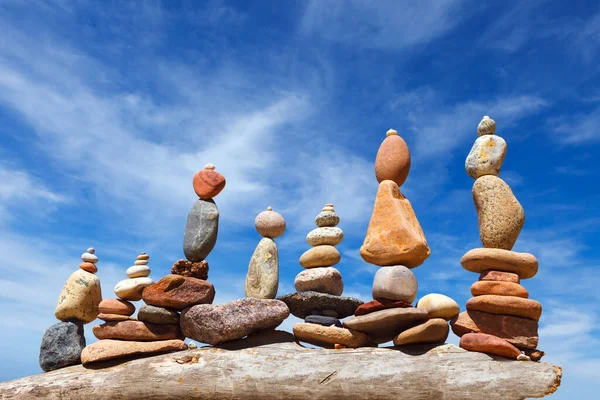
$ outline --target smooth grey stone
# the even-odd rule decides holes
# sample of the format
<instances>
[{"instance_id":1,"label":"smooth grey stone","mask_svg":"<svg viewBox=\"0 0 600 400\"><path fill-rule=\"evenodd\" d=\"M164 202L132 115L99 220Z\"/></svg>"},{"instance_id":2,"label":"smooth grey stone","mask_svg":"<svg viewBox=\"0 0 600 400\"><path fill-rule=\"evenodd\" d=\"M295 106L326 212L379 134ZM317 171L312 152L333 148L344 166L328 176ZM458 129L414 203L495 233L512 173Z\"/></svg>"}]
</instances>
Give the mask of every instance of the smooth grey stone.
<instances>
[{"instance_id":1,"label":"smooth grey stone","mask_svg":"<svg viewBox=\"0 0 600 400\"><path fill-rule=\"evenodd\" d=\"M75 320L74 321L62 322L53 325L47 329L43 336L40 349L39 362L41 368L46 372L81 363L80 357L82 351L86 345L83 326L82 322Z\"/></svg>"},{"instance_id":2,"label":"smooth grey stone","mask_svg":"<svg viewBox=\"0 0 600 400\"><path fill-rule=\"evenodd\" d=\"M207 257L214 247L216 243L218 232L219 213L216 205L212 199L198 199L189 212L186 224L184 238L184 252L185 256L189 261L198 262L203 260Z\"/></svg>"},{"instance_id":3,"label":"smooth grey stone","mask_svg":"<svg viewBox=\"0 0 600 400\"><path fill-rule=\"evenodd\" d=\"M418 287L417 279L412 271L408 268L404 266L386 266L379 269L375 275L372 287L372 294L374 299L385 299L395 301L403 301L411 304L415 299Z\"/></svg>"},{"instance_id":4,"label":"smooth grey stone","mask_svg":"<svg viewBox=\"0 0 600 400\"><path fill-rule=\"evenodd\" d=\"M143 305L139 310L137 316L137 320L157 324L165 325L174 324L179 324L180 320L180 314L176 311L160 307L148 305Z\"/></svg>"},{"instance_id":5,"label":"smooth grey stone","mask_svg":"<svg viewBox=\"0 0 600 400\"><path fill-rule=\"evenodd\" d=\"M364 301L350 297L336 296L329 294L310 291L298 292L279 297L277 299L285 302L288 306L292 314L297 317L303 319L315 312L321 312L324 310L333 310L337 312L340 318L344 318L354 314L355 311Z\"/></svg>"},{"instance_id":6,"label":"smooth grey stone","mask_svg":"<svg viewBox=\"0 0 600 400\"><path fill-rule=\"evenodd\" d=\"M311 323L329 327L333 325L337 327L343 327L342 324L339 319L332 317L316 315L310 315L305 318L305 322L307 323Z\"/></svg>"}]
</instances>

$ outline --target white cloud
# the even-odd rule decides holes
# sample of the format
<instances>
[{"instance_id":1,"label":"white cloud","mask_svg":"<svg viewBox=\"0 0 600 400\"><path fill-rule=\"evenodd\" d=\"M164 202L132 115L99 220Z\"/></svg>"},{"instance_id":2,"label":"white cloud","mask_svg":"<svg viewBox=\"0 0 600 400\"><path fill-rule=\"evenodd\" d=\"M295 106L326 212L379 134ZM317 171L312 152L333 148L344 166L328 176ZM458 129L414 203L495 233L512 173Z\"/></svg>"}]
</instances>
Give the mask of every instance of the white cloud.
<instances>
[{"instance_id":1,"label":"white cloud","mask_svg":"<svg viewBox=\"0 0 600 400\"><path fill-rule=\"evenodd\" d=\"M549 125L553 132L552 138L556 141L565 145L578 146L600 142L600 136L598 132L598 127L600 123L600 107L586 114L582 114L573 116L564 116L557 118L549 119Z\"/></svg>"},{"instance_id":2,"label":"white cloud","mask_svg":"<svg viewBox=\"0 0 600 400\"><path fill-rule=\"evenodd\" d=\"M416 45L425 44L449 31L469 16L469 10L462 5L466 2L462 0L402 1L374 1L355 0L343 2L326 2L313 0L307 5L301 24L301 32L308 35L317 34L328 40L366 48L400 49Z\"/></svg>"}]
</instances>

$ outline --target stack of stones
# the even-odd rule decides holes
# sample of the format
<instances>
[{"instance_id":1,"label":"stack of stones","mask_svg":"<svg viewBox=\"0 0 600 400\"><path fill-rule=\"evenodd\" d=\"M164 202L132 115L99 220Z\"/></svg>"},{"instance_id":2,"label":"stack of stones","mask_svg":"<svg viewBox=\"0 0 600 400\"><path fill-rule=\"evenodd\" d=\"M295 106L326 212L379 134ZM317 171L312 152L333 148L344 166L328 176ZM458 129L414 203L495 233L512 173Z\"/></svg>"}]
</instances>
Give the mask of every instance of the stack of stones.
<instances>
[{"instance_id":1,"label":"stack of stones","mask_svg":"<svg viewBox=\"0 0 600 400\"><path fill-rule=\"evenodd\" d=\"M62 321L48 328L43 336L40 352L39 361L41 367L45 372L68 366L81 363L81 354L86 345L84 334L83 325L95 320L99 313L99 305L102 300L100 281L96 275L98 258L93 248L89 248L81 257L82 261L80 268L69 277L60 293L55 313L56 318Z\"/></svg>"},{"instance_id":2,"label":"stack of stones","mask_svg":"<svg viewBox=\"0 0 600 400\"><path fill-rule=\"evenodd\" d=\"M467 310L452 321L452 330L461 337L460 344L462 348L520 360L539 360L544 353L536 349L538 341L538 322L542 312L541 304L528 298L528 292L520 283L520 279L532 278L538 271L538 260L531 254L511 251L524 224L525 217L523 208L515 197L509 185L498 176L506 154L506 142L500 136L495 135L496 123L485 115L477 129L479 135L466 160L466 171L475 181L472 192L478 216L480 238L484 247L471 250L462 257L461 264L467 270L481 274L479 280L471 286L472 297L466 304Z\"/></svg>"},{"instance_id":3,"label":"stack of stones","mask_svg":"<svg viewBox=\"0 0 600 400\"><path fill-rule=\"evenodd\" d=\"M155 284L149 277L151 271L148 265L149 255L142 252L131 267L127 271L128 279L119 282L115 287L115 293L118 298L104 299L99 306L100 313L97 317L105 323L93 327L92 331L99 341L85 348L80 357L84 365L96 362L136 355L144 355L161 353L186 349L179 323L179 314L171 310L160 309L156 311L152 309L147 310L145 306L141 307L136 318L132 317L136 308L131 302L142 299L144 291Z\"/></svg>"},{"instance_id":4,"label":"stack of stones","mask_svg":"<svg viewBox=\"0 0 600 400\"><path fill-rule=\"evenodd\" d=\"M412 304L416 297L418 287L417 280L411 269L420 266L430 254L430 250L421 227L410 203L400 192L400 187L407 179L410 168L410 154L407 145L395 130L389 130L378 151L375 164L375 172L379 187L367 233L360 254L366 262L382 267L375 274L372 290L374 300L357 308L355 316L344 321L344 327L365 334L375 343L380 344L393 340L395 345L423 343L444 343L450 330L447 321L459 313L459 308L455 301L448 297L440 294L431 294L422 298L415 309Z\"/></svg>"},{"instance_id":5,"label":"stack of stones","mask_svg":"<svg viewBox=\"0 0 600 400\"><path fill-rule=\"evenodd\" d=\"M343 285L342 277L339 271L331 266L338 264L341 258L339 251L334 247L343 240L343 231L337 227L340 220L334 209L332 204L327 204L315 218L316 228L307 235L306 240L313 247L300 256L300 263L306 270L298 274L295 280L295 287L298 292L279 298L289 306L291 313L306 321L294 325L293 330L294 334L298 340L320 346L327 347L333 347L338 344L350 347L358 347L372 343L367 336L343 328L339 318L344 318L353 314L362 301L348 297L342 297Z\"/></svg>"},{"instance_id":6,"label":"stack of stones","mask_svg":"<svg viewBox=\"0 0 600 400\"><path fill-rule=\"evenodd\" d=\"M282 215L276 212L269 206L266 210L257 215L255 222L256 231L263 237L253 252L249 265L248 272L245 283L245 293L246 297L262 299L274 299L277 295L279 280L278 257L278 249L274 239L281 236L285 232L286 226L286 222Z\"/></svg>"}]
</instances>

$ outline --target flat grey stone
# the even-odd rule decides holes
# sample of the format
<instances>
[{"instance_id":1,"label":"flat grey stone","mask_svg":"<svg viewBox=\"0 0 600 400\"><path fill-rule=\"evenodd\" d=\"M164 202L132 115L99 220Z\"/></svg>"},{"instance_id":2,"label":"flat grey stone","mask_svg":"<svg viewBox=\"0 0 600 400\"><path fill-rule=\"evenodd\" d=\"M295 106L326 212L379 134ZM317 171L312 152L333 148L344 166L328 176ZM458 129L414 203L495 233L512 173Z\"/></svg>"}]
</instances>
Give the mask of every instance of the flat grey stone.
<instances>
[{"instance_id":1,"label":"flat grey stone","mask_svg":"<svg viewBox=\"0 0 600 400\"><path fill-rule=\"evenodd\" d=\"M339 318L344 318L354 314L356 308L363 304L363 301L350 297L336 296L328 294L309 291L304 292L298 292L279 297L277 299L286 303L293 315L299 318L304 319L315 311L333 310L337 312Z\"/></svg>"},{"instance_id":2,"label":"flat grey stone","mask_svg":"<svg viewBox=\"0 0 600 400\"><path fill-rule=\"evenodd\" d=\"M180 316L178 312L161 307L154 306L150 305L144 305L139 309L137 317L138 320L155 324L165 325L174 324L179 324L180 320Z\"/></svg>"},{"instance_id":3,"label":"flat grey stone","mask_svg":"<svg viewBox=\"0 0 600 400\"><path fill-rule=\"evenodd\" d=\"M331 326L333 325L337 327L343 327L339 319L332 317L317 315L310 315L305 318L305 322L307 323L311 323L320 325L325 326Z\"/></svg>"}]
</instances>

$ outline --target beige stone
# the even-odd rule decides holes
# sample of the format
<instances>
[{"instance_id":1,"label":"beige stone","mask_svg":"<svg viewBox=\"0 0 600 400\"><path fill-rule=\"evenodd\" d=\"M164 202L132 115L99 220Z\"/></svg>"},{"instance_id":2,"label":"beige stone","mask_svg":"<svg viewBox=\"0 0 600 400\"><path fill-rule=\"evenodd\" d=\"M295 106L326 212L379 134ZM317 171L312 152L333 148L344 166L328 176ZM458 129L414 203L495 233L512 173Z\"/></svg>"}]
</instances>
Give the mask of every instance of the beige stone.
<instances>
[{"instance_id":1,"label":"beige stone","mask_svg":"<svg viewBox=\"0 0 600 400\"><path fill-rule=\"evenodd\" d=\"M334 247L330 245L322 245L311 248L302 254L299 261L302 267L306 268L325 267L336 265L340 261L341 257L340 252Z\"/></svg>"},{"instance_id":2,"label":"beige stone","mask_svg":"<svg viewBox=\"0 0 600 400\"><path fill-rule=\"evenodd\" d=\"M277 294L279 281L278 260L278 251L276 243L272 239L264 237L258 244L253 254L249 263L248 271L245 283L245 293L246 297L250 297L262 299L274 299Z\"/></svg>"},{"instance_id":3,"label":"beige stone","mask_svg":"<svg viewBox=\"0 0 600 400\"><path fill-rule=\"evenodd\" d=\"M372 342L368 335L350 329L334 327L327 327L315 324L305 323L298 323L293 326L293 331L294 335L298 341L304 342L323 347L334 347L335 344L341 344L347 347L355 348L370 345Z\"/></svg>"},{"instance_id":4,"label":"beige stone","mask_svg":"<svg viewBox=\"0 0 600 400\"><path fill-rule=\"evenodd\" d=\"M286 226L286 222L282 215L272 210L269 206L266 211L261 212L255 219L255 226L259 234L264 237L273 239L281 236L285 232Z\"/></svg>"},{"instance_id":5,"label":"beige stone","mask_svg":"<svg viewBox=\"0 0 600 400\"><path fill-rule=\"evenodd\" d=\"M145 288L155 283L151 278L145 277L137 277L139 278L126 279L121 281L117 283L114 289L115 294L120 298L126 300L133 301L137 301L142 299L142 293Z\"/></svg>"},{"instance_id":6,"label":"beige stone","mask_svg":"<svg viewBox=\"0 0 600 400\"><path fill-rule=\"evenodd\" d=\"M411 304L415 299L418 287L417 279L412 271L406 267L402 266L389 266L379 268L375 275L372 287L372 295L374 299L381 299L397 301L403 301Z\"/></svg>"},{"instance_id":7,"label":"beige stone","mask_svg":"<svg viewBox=\"0 0 600 400\"><path fill-rule=\"evenodd\" d=\"M339 271L332 267L327 267L325 268L315 268L307 269L299 273L296 277L294 283L295 288L299 292L310 291L331 294L335 296L340 296L343 291L343 282L342 277Z\"/></svg>"},{"instance_id":8,"label":"beige stone","mask_svg":"<svg viewBox=\"0 0 600 400\"><path fill-rule=\"evenodd\" d=\"M480 238L485 248L495 248L511 250L515 243L520 233L525 221L525 216L523 208L514 195L510 187L501 178L491 175L486 175L476 179L472 189L473 198L478 216L478 221L480 234Z\"/></svg>"},{"instance_id":9,"label":"beige stone","mask_svg":"<svg viewBox=\"0 0 600 400\"><path fill-rule=\"evenodd\" d=\"M421 265L430 254L430 250L421 227L410 203L400 192L397 184L389 179L380 183L366 237L360 251L361 256L366 262L381 266L402 265L411 268Z\"/></svg>"},{"instance_id":10,"label":"beige stone","mask_svg":"<svg viewBox=\"0 0 600 400\"><path fill-rule=\"evenodd\" d=\"M460 308L456 301L449 297L442 294L433 293L423 296L418 302L416 307L423 310L427 311L429 318L441 318L448 321L460 313Z\"/></svg>"},{"instance_id":11,"label":"beige stone","mask_svg":"<svg viewBox=\"0 0 600 400\"><path fill-rule=\"evenodd\" d=\"M449 326L447 321L441 318L433 318L421 324L408 329L402 332L394 338L393 342L395 346L421 343L443 343L447 339L449 332Z\"/></svg>"},{"instance_id":12,"label":"beige stone","mask_svg":"<svg viewBox=\"0 0 600 400\"><path fill-rule=\"evenodd\" d=\"M81 355L82 364L85 365L95 362L110 360L131 356L139 356L186 350L187 346L183 340L165 340L150 342L140 342L105 339L96 342L84 348Z\"/></svg>"},{"instance_id":13,"label":"beige stone","mask_svg":"<svg viewBox=\"0 0 600 400\"><path fill-rule=\"evenodd\" d=\"M96 319L99 313L99 305L102 300L101 287L99 278L95 274L79 269L72 274L66 282L59 296L55 314L56 318L62 321L68 321L72 319L77 319L85 323L89 323Z\"/></svg>"}]
</instances>

